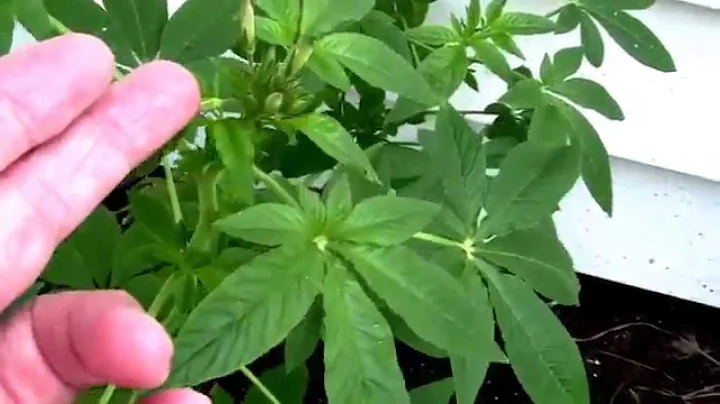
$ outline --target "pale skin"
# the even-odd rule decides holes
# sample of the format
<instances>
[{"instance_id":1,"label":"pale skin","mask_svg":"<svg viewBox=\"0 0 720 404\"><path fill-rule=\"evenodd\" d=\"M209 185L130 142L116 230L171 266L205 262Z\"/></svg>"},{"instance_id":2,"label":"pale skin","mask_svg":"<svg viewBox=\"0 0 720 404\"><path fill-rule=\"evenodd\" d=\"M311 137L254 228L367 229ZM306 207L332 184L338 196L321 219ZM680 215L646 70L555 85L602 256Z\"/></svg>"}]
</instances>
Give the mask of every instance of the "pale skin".
<instances>
[{"instance_id":1,"label":"pale skin","mask_svg":"<svg viewBox=\"0 0 720 404\"><path fill-rule=\"evenodd\" d=\"M114 61L112 53L100 40L85 35L73 34L56 38L20 50L0 59L0 309L5 308L39 277L57 245L79 225L128 172L162 146L197 113L200 103L199 87L191 74L178 65L168 62L153 62L138 69L121 81L112 84ZM162 326L145 312L133 298L121 291L81 291L41 296L22 308L0 327L0 404L10 403L57 404L72 403L77 391L90 386L113 384L129 388L150 389L160 386L168 375L172 354L172 343ZM207 398L189 389L169 390L147 399L142 404L209 404Z\"/></svg>"}]
</instances>

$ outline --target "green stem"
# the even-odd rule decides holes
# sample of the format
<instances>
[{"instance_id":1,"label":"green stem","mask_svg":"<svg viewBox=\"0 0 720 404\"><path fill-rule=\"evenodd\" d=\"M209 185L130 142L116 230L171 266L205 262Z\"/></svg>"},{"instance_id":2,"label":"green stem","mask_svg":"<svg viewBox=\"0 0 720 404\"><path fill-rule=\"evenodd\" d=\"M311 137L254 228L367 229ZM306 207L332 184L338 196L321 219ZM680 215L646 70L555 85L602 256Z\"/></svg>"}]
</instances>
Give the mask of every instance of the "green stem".
<instances>
[{"instance_id":1,"label":"green stem","mask_svg":"<svg viewBox=\"0 0 720 404\"><path fill-rule=\"evenodd\" d=\"M203 171L198 180L197 188L198 190L199 214L198 223L189 244L189 248L193 250L205 252L210 251L213 242L212 237L213 233L212 224L216 217L218 211L217 188L217 181L222 168L219 164L209 164Z\"/></svg>"},{"instance_id":2,"label":"green stem","mask_svg":"<svg viewBox=\"0 0 720 404\"><path fill-rule=\"evenodd\" d=\"M298 201L291 195L271 176L258 167L254 165L253 168L253 175L261 182L271 191L277 195L282 201L296 208L300 208Z\"/></svg>"},{"instance_id":3,"label":"green stem","mask_svg":"<svg viewBox=\"0 0 720 404\"><path fill-rule=\"evenodd\" d=\"M245 366L241 366L240 370L266 397L272 404L282 404L268 388Z\"/></svg>"},{"instance_id":4,"label":"green stem","mask_svg":"<svg viewBox=\"0 0 720 404\"><path fill-rule=\"evenodd\" d=\"M413 234L413 238L419 240L439 245L462 249L465 250L465 247L463 243L438 236L431 234L419 232L414 235Z\"/></svg>"},{"instance_id":5,"label":"green stem","mask_svg":"<svg viewBox=\"0 0 720 404\"><path fill-rule=\"evenodd\" d=\"M108 385L103 392L102 396L100 398L98 403L101 404L109 404L116 389L116 385Z\"/></svg>"},{"instance_id":6,"label":"green stem","mask_svg":"<svg viewBox=\"0 0 720 404\"><path fill-rule=\"evenodd\" d=\"M172 209L173 218L176 224L180 223L183 219L182 211L180 205L176 185L174 180L170 161L168 156L166 155L163 159L162 163L166 179L167 187Z\"/></svg>"},{"instance_id":7,"label":"green stem","mask_svg":"<svg viewBox=\"0 0 720 404\"><path fill-rule=\"evenodd\" d=\"M174 284L176 274L174 273L168 277L161 288L158 292L153 301L148 309L147 314L155 318L159 315L160 311L167 302L171 296L172 292L172 287Z\"/></svg>"}]
</instances>

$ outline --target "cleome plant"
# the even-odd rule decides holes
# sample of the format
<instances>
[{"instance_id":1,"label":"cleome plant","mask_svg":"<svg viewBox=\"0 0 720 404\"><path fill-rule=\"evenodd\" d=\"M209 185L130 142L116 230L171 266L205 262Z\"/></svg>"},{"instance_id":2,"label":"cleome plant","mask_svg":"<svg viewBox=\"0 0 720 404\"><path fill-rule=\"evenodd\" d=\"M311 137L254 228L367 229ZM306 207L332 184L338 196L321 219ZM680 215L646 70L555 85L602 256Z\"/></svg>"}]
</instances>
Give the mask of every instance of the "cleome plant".
<instances>
[{"instance_id":1,"label":"cleome plant","mask_svg":"<svg viewBox=\"0 0 720 404\"><path fill-rule=\"evenodd\" d=\"M247 396L235 400L248 403L302 403L309 377L322 379L329 404L366 404L474 403L490 366L511 366L522 386L536 404L584 404L590 401L587 377L578 348L549 305L578 305L580 286L571 258L555 231L553 216L564 196L581 180L608 216L613 208L612 177L607 150L584 112L590 109L612 120L624 120L622 108L600 84L576 75L583 63L601 67L606 46L618 46L639 63L663 72L675 71L674 61L657 37L631 13L652 7L654 0L572 0L543 16L511 10L504 0L469 0L463 16L453 15L448 26L425 24L431 0L187 0L171 14L165 0L104 0L102 7L91 0L14 0L0 5L0 52L10 50L15 20L38 40L70 32L86 32L102 39L115 51L118 79L143 63L157 59L176 60L195 74L204 95L200 113L175 139L129 176L58 249L42 277L24 297L67 289L123 289L134 295L174 338L175 350L171 375L163 387L194 386L212 394L216 402L232 402L217 380L240 371L254 384ZM453 376L410 390L396 356L397 341L450 364ZM581 44L546 55L534 76L516 40L518 36L578 34ZM487 71L506 83L506 93L482 110L461 111L448 101L462 85L482 94ZM132 403L147 392L102 386L86 391L85 402ZM284 351L284 365L256 376L247 367L273 349ZM325 371L309 372L306 361L320 349ZM470 113L491 117L487 126L466 119ZM398 135L410 129L412 141Z\"/></svg>"}]
</instances>

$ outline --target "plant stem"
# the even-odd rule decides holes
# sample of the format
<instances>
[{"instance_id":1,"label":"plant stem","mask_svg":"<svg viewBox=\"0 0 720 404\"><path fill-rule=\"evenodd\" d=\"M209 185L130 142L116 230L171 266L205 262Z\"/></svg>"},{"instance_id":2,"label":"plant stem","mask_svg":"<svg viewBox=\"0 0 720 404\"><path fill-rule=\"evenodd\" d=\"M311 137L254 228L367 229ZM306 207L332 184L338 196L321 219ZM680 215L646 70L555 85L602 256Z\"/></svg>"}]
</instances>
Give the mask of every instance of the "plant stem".
<instances>
[{"instance_id":1,"label":"plant stem","mask_svg":"<svg viewBox=\"0 0 720 404\"><path fill-rule=\"evenodd\" d=\"M103 392L103 393L98 402L100 404L109 404L116 389L116 385L108 385Z\"/></svg>"},{"instance_id":2,"label":"plant stem","mask_svg":"<svg viewBox=\"0 0 720 404\"><path fill-rule=\"evenodd\" d=\"M298 201L291 195L270 175L258 167L254 165L253 168L253 175L261 182L271 191L277 195L282 201L296 208L300 208Z\"/></svg>"},{"instance_id":3,"label":"plant stem","mask_svg":"<svg viewBox=\"0 0 720 404\"><path fill-rule=\"evenodd\" d=\"M420 240L439 245L458 248L465 250L465 246L460 242L452 240L439 236L431 234L421 232L414 235L413 236L414 239Z\"/></svg>"},{"instance_id":4,"label":"plant stem","mask_svg":"<svg viewBox=\"0 0 720 404\"><path fill-rule=\"evenodd\" d=\"M175 182L173 177L172 170L169 159L167 154L163 159L162 163L164 172L166 179L167 187L172 209L173 218L176 224L179 224L183 219L183 217L180 205Z\"/></svg>"},{"instance_id":5,"label":"plant stem","mask_svg":"<svg viewBox=\"0 0 720 404\"><path fill-rule=\"evenodd\" d=\"M199 213L198 223L192 236L190 241L189 248L197 251L208 252L212 247L213 240L212 237L213 233L212 224L216 217L218 211L217 186L218 177L223 167L218 164L211 164L204 168L202 173L199 177L197 187L198 191Z\"/></svg>"},{"instance_id":6,"label":"plant stem","mask_svg":"<svg viewBox=\"0 0 720 404\"><path fill-rule=\"evenodd\" d=\"M240 370L257 388L261 391L272 404L282 404L266 386L246 367L242 366Z\"/></svg>"}]
</instances>

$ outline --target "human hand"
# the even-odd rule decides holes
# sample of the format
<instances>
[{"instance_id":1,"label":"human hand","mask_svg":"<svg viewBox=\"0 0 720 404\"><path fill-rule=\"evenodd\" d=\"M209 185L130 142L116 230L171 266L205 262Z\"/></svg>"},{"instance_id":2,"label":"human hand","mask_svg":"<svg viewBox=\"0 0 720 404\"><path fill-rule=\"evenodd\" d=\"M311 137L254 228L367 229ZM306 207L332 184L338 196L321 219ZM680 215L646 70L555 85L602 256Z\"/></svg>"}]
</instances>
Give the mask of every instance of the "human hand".
<instances>
[{"instance_id":1,"label":"human hand","mask_svg":"<svg viewBox=\"0 0 720 404\"><path fill-rule=\"evenodd\" d=\"M48 262L56 246L77 227L130 170L166 142L192 118L199 108L199 89L193 77L181 67L168 62L155 62L140 68L118 83L110 85L114 65L113 55L100 40L86 35L72 34L37 44L0 59L0 310L6 307L34 282ZM71 403L79 389L102 384L115 384L123 387L149 389L162 384L168 374L172 355L172 343L162 326L144 312L138 303L124 292L102 291L98 292L71 292L40 296L0 326L0 403ZM171 390L147 399L144 404L208 403L208 399L190 390Z\"/></svg>"}]
</instances>

